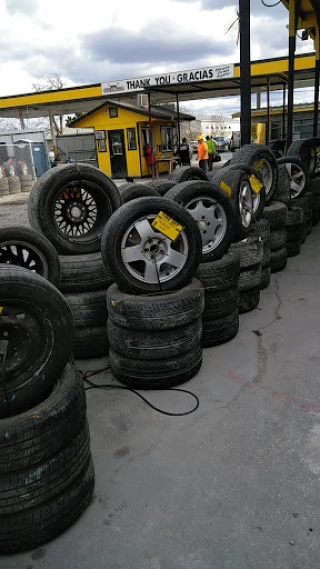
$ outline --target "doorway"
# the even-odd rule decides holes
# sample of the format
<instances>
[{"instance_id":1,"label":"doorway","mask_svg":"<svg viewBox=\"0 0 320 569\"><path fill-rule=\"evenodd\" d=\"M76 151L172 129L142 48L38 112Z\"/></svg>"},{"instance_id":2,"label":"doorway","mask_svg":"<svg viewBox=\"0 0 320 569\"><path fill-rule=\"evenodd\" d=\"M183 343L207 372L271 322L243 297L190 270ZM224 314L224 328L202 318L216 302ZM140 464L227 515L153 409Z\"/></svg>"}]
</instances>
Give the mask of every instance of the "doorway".
<instances>
[{"instance_id":1,"label":"doorway","mask_svg":"<svg viewBox=\"0 0 320 569\"><path fill-rule=\"evenodd\" d=\"M125 151L124 138L124 130L113 130L108 132L109 148L110 152L111 170L112 178L119 179L127 177L127 164Z\"/></svg>"}]
</instances>

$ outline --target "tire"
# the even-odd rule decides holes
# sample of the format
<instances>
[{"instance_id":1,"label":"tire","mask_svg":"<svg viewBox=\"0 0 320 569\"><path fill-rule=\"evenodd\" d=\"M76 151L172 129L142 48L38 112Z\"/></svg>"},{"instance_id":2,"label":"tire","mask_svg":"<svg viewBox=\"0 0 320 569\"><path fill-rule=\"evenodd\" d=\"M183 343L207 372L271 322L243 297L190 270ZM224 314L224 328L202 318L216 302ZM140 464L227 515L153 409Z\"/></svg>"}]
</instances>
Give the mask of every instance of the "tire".
<instances>
[{"instance_id":1,"label":"tire","mask_svg":"<svg viewBox=\"0 0 320 569\"><path fill-rule=\"evenodd\" d=\"M253 310L258 307L260 300L260 287L250 289L239 293L239 313L242 314Z\"/></svg>"},{"instance_id":2,"label":"tire","mask_svg":"<svg viewBox=\"0 0 320 569\"><path fill-rule=\"evenodd\" d=\"M176 357L163 360L153 360L151 369L149 361L141 360L136 360L121 356L114 351L110 349L109 359L112 372L116 379L129 386L135 389L163 389L179 385L191 379L200 369L202 361L202 351L200 346L187 353Z\"/></svg>"},{"instance_id":3,"label":"tire","mask_svg":"<svg viewBox=\"0 0 320 569\"><path fill-rule=\"evenodd\" d=\"M121 197L124 204L135 199L143 197L157 196L158 197L160 196L159 192L154 188L151 187L146 184L140 183L129 183L123 185L119 187Z\"/></svg>"},{"instance_id":4,"label":"tire","mask_svg":"<svg viewBox=\"0 0 320 569\"><path fill-rule=\"evenodd\" d=\"M264 207L266 203L266 193L265 188L263 185L257 195L252 188L252 209L253 213L252 216L255 221L259 220ZM260 182L263 182L262 178L259 172L253 168L244 164L237 164L231 163L231 160L226 162L223 167L224 168L228 165L230 170L238 170L240 169L244 172L249 175L249 179L252 187L252 181L251 177L253 174L256 179L257 177Z\"/></svg>"},{"instance_id":5,"label":"tire","mask_svg":"<svg viewBox=\"0 0 320 569\"><path fill-rule=\"evenodd\" d=\"M243 241L232 244L231 250L239 253L240 259L240 270L246 269L261 264L263 257L263 243L255 236L250 236Z\"/></svg>"},{"instance_id":6,"label":"tire","mask_svg":"<svg viewBox=\"0 0 320 569\"><path fill-rule=\"evenodd\" d=\"M238 286L217 292L205 291L205 308L202 317L203 321L209 320L211 321L220 319L231 315L238 307L239 295Z\"/></svg>"},{"instance_id":7,"label":"tire","mask_svg":"<svg viewBox=\"0 0 320 569\"><path fill-rule=\"evenodd\" d=\"M201 180L208 181L208 177L204 171L198 167L183 166L174 169L169 175L168 179L174 182L179 183L191 180Z\"/></svg>"},{"instance_id":8,"label":"tire","mask_svg":"<svg viewBox=\"0 0 320 569\"><path fill-rule=\"evenodd\" d=\"M13 177L8 178L9 188L9 194L16 194L21 192L21 187L19 179L17 176L13 176Z\"/></svg>"},{"instance_id":9,"label":"tire","mask_svg":"<svg viewBox=\"0 0 320 569\"><path fill-rule=\"evenodd\" d=\"M271 253L270 267L272 273L277 272L282 270L286 268L287 262L287 248L283 248L278 250Z\"/></svg>"},{"instance_id":10,"label":"tire","mask_svg":"<svg viewBox=\"0 0 320 569\"><path fill-rule=\"evenodd\" d=\"M287 165L283 164L279 164L278 160L278 167L279 173L278 184L276 190L274 194L274 200L283 203L288 207L290 206L291 202L291 179L288 172Z\"/></svg>"},{"instance_id":11,"label":"tire","mask_svg":"<svg viewBox=\"0 0 320 569\"><path fill-rule=\"evenodd\" d=\"M301 226L301 244L304 244L306 240L307 234L307 229L306 222L304 222Z\"/></svg>"},{"instance_id":12,"label":"tire","mask_svg":"<svg viewBox=\"0 0 320 569\"><path fill-rule=\"evenodd\" d=\"M287 157L294 157L298 159L305 165L311 177L314 173L316 165L316 159L315 159L311 139L301 139L299 140L293 141L287 151Z\"/></svg>"},{"instance_id":13,"label":"tire","mask_svg":"<svg viewBox=\"0 0 320 569\"><path fill-rule=\"evenodd\" d=\"M67 303L60 292L50 283L37 274L25 269L5 265L1 265L0 272L0 304L2 308L0 323L1 335L8 341L6 359L0 370L0 418L4 417L11 413L18 413L29 409L47 396L56 380L71 357L73 344L73 329L72 316Z\"/></svg>"},{"instance_id":14,"label":"tire","mask_svg":"<svg viewBox=\"0 0 320 569\"><path fill-rule=\"evenodd\" d=\"M60 256L60 280L59 287L61 291L69 293L70 292L79 292L106 289L114 282L112 278L108 273L102 261L101 253L92 253L92 254L73 256Z\"/></svg>"},{"instance_id":15,"label":"tire","mask_svg":"<svg viewBox=\"0 0 320 569\"><path fill-rule=\"evenodd\" d=\"M264 219L261 219L261 220L257 222L252 224L250 228L250 236L255 236L261 239L262 243L265 245L270 243L270 226L268 221Z\"/></svg>"},{"instance_id":16,"label":"tire","mask_svg":"<svg viewBox=\"0 0 320 569\"><path fill-rule=\"evenodd\" d=\"M158 296L136 296L122 293L114 283L107 291L107 307L110 320L115 324L123 328L128 328L136 330L166 330L173 329L188 324L201 316L204 309L204 293L201 282L194 278L191 283L178 291L166 293Z\"/></svg>"},{"instance_id":17,"label":"tire","mask_svg":"<svg viewBox=\"0 0 320 569\"><path fill-rule=\"evenodd\" d=\"M200 345L202 330L201 318L198 319L186 325L172 329L154 330L150 331L134 330L119 327L109 320L107 328L111 349L120 355L136 360L164 360L180 356L196 348Z\"/></svg>"},{"instance_id":18,"label":"tire","mask_svg":"<svg viewBox=\"0 0 320 569\"><path fill-rule=\"evenodd\" d=\"M170 189L176 185L176 182L168 180L152 180L146 184L148 185L146 186L156 189L161 196L163 197Z\"/></svg>"},{"instance_id":19,"label":"tire","mask_svg":"<svg viewBox=\"0 0 320 569\"><path fill-rule=\"evenodd\" d=\"M36 273L48 280L57 287L60 279L60 264L58 255L54 247L45 237L33 230L27 227L9 227L0 229L0 264L12 265L24 268Z\"/></svg>"},{"instance_id":20,"label":"tire","mask_svg":"<svg viewBox=\"0 0 320 569\"><path fill-rule=\"evenodd\" d=\"M245 270L240 272L239 285L239 292L245 291L254 288L258 288L260 285L262 273L262 269L261 265L257 265L259 266L249 268L251 269Z\"/></svg>"},{"instance_id":21,"label":"tire","mask_svg":"<svg viewBox=\"0 0 320 569\"><path fill-rule=\"evenodd\" d=\"M110 219L103 232L101 244L102 258L107 269L122 290L129 293L167 292L181 288L190 281L196 273L201 257L201 237L197 224L189 213L179 205L165 198L151 197L149 198L140 198L131 203L124 204ZM163 234L152 229L151 224L161 211L181 226L182 230L174 242ZM159 257L159 262L153 261L153 249ZM138 224L141 234L135 229ZM140 240L140 245L137 245L137 236ZM135 245L130 247L130 242Z\"/></svg>"},{"instance_id":22,"label":"tire","mask_svg":"<svg viewBox=\"0 0 320 569\"><path fill-rule=\"evenodd\" d=\"M9 195L9 183L7 178L0 178L0 196L2 196Z\"/></svg>"},{"instance_id":23,"label":"tire","mask_svg":"<svg viewBox=\"0 0 320 569\"><path fill-rule=\"evenodd\" d=\"M253 208L251 184L247 173L240 169L225 168L217 172L211 179L214 184L218 185L221 190L225 193L229 187L229 193L227 193L230 199L233 210L235 223L234 224L234 230L233 241L239 241L248 236L252 217Z\"/></svg>"},{"instance_id":24,"label":"tire","mask_svg":"<svg viewBox=\"0 0 320 569\"><path fill-rule=\"evenodd\" d=\"M19 177L23 177L23 178L27 177L29 179L30 174L28 172L28 166L26 162L21 162L17 164L15 168L16 172L16 173Z\"/></svg>"},{"instance_id":25,"label":"tire","mask_svg":"<svg viewBox=\"0 0 320 569\"><path fill-rule=\"evenodd\" d=\"M298 207L291 207L288 211L287 221L286 226L288 230L289 227L293 227L297 225L300 226L303 222L303 215L304 213L302 208Z\"/></svg>"},{"instance_id":26,"label":"tire","mask_svg":"<svg viewBox=\"0 0 320 569\"><path fill-rule=\"evenodd\" d=\"M84 470L80 474L73 484L58 495L37 507L31 508L21 512L0 517L0 553L4 554L13 553L17 553L31 549L34 549L58 536L75 522L80 516L90 503L92 496L94 485L94 472L91 458Z\"/></svg>"},{"instance_id":27,"label":"tire","mask_svg":"<svg viewBox=\"0 0 320 569\"><path fill-rule=\"evenodd\" d=\"M222 257L222 259L216 261L200 264L197 275L206 291L213 292L217 292L238 286L240 271L240 256L238 251L233 250L229 250L227 254Z\"/></svg>"},{"instance_id":28,"label":"tire","mask_svg":"<svg viewBox=\"0 0 320 569\"><path fill-rule=\"evenodd\" d=\"M98 326L106 326L107 318L108 316L106 304L106 289L105 289L86 292L72 293L67 293L64 295L66 300L67 301L71 311L75 328L80 328Z\"/></svg>"},{"instance_id":29,"label":"tire","mask_svg":"<svg viewBox=\"0 0 320 569\"><path fill-rule=\"evenodd\" d=\"M239 330L239 313L237 308L232 314L224 318L218 320L208 321L203 321L202 346L205 347L211 347L219 345L227 342L233 339L237 334Z\"/></svg>"},{"instance_id":30,"label":"tire","mask_svg":"<svg viewBox=\"0 0 320 569\"><path fill-rule=\"evenodd\" d=\"M319 223L320 219L320 215L319 210L314 210L312 214L312 225L315 226Z\"/></svg>"},{"instance_id":31,"label":"tire","mask_svg":"<svg viewBox=\"0 0 320 569\"><path fill-rule=\"evenodd\" d=\"M294 225L287 228L287 244L290 242L299 242L301 245L301 236L302 224L297 224L299 225Z\"/></svg>"},{"instance_id":32,"label":"tire","mask_svg":"<svg viewBox=\"0 0 320 569\"><path fill-rule=\"evenodd\" d=\"M254 143L250 144L244 145L237 151L232 159L230 164L244 164L258 170L262 178L266 193L266 203L268 203L272 200L278 184L278 166L277 161L270 149L266 146Z\"/></svg>"},{"instance_id":33,"label":"tire","mask_svg":"<svg viewBox=\"0 0 320 569\"><path fill-rule=\"evenodd\" d=\"M61 375L55 383L52 391L47 398L38 405L30 410L13 417L5 418L0 421L0 444L1 448L0 461L0 475L13 471L28 469L33 465L40 463L48 459L54 454L58 453L71 442L85 425L86 417L86 400L83 382L77 369L71 364L67 364Z\"/></svg>"},{"instance_id":34,"label":"tire","mask_svg":"<svg viewBox=\"0 0 320 569\"><path fill-rule=\"evenodd\" d=\"M306 221L306 234L307 236L311 234L312 232L312 222L313 221L310 220Z\"/></svg>"},{"instance_id":35,"label":"tire","mask_svg":"<svg viewBox=\"0 0 320 569\"><path fill-rule=\"evenodd\" d=\"M268 267L262 267L262 271L260 283L260 287L259 285L260 290L264 290L265 289L270 285L271 277L271 271L270 266Z\"/></svg>"},{"instance_id":36,"label":"tire","mask_svg":"<svg viewBox=\"0 0 320 569\"><path fill-rule=\"evenodd\" d=\"M272 230L278 229L282 229L286 225L287 221L288 210L286 206L282 203L278 202L273 202L265 207L261 216L269 222L270 228Z\"/></svg>"},{"instance_id":37,"label":"tire","mask_svg":"<svg viewBox=\"0 0 320 569\"><path fill-rule=\"evenodd\" d=\"M81 472L88 463L90 456L90 438L88 424L86 421L84 425L75 438L57 453L48 458L44 461L28 467L28 469L15 471L0 476L0 516L9 515L39 506L58 495L72 485Z\"/></svg>"},{"instance_id":38,"label":"tire","mask_svg":"<svg viewBox=\"0 0 320 569\"><path fill-rule=\"evenodd\" d=\"M101 234L106 223L114 211L121 206L121 198L118 188L108 176L96 168L85 164L70 164L60 168L53 168L45 173L35 183L30 194L28 214L31 227L41 232L52 242L59 254L66 255L86 254L100 251ZM71 221L72 209L76 210L77 216L76 221ZM71 235L76 228L77 232L76 236ZM82 213L84 217L81 222ZM79 194L79 184L81 186Z\"/></svg>"},{"instance_id":39,"label":"tire","mask_svg":"<svg viewBox=\"0 0 320 569\"><path fill-rule=\"evenodd\" d=\"M28 183L32 183L33 181L32 175L30 174L22 174L18 176L21 183L25 183L24 182Z\"/></svg>"},{"instance_id":40,"label":"tire","mask_svg":"<svg viewBox=\"0 0 320 569\"><path fill-rule=\"evenodd\" d=\"M199 181L195 180L178 184L166 193L166 198L178 203L184 207L197 223L200 230L202 241L202 253L201 262L207 262L221 259L223 255L227 252L231 244L233 238L235 219L231 203L227 195L218 188L220 187L211 182Z\"/></svg>"},{"instance_id":41,"label":"tire","mask_svg":"<svg viewBox=\"0 0 320 569\"><path fill-rule=\"evenodd\" d=\"M270 245L269 244L267 245L263 245L263 256L261 264L262 268L262 269L267 267L268 268L270 267L270 263L271 253Z\"/></svg>"},{"instance_id":42,"label":"tire","mask_svg":"<svg viewBox=\"0 0 320 569\"><path fill-rule=\"evenodd\" d=\"M280 169L280 166L285 166L287 170L289 176L290 182L290 191L291 199L294 200L295 198L302 197L308 189L310 185L310 177L308 169L300 160L291 156L287 156L279 159L278 164Z\"/></svg>"},{"instance_id":43,"label":"tire","mask_svg":"<svg viewBox=\"0 0 320 569\"><path fill-rule=\"evenodd\" d=\"M109 351L109 340L106 325L102 326L95 326L75 329L74 344L74 348L73 352L76 359L82 360L103 357L108 355Z\"/></svg>"},{"instance_id":44,"label":"tire","mask_svg":"<svg viewBox=\"0 0 320 569\"><path fill-rule=\"evenodd\" d=\"M271 230L270 246L271 252L271 253L275 251L283 248L286 247L287 239L287 232L286 228L281 229Z\"/></svg>"},{"instance_id":45,"label":"tire","mask_svg":"<svg viewBox=\"0 0 320 569\"><path fill-rule=\"evenodd\" d=\"M300 248L301 244L300 241L289 241L287 244L287 256L288 258L296 256L300 254Z\"/></svg>"}]
</instances>

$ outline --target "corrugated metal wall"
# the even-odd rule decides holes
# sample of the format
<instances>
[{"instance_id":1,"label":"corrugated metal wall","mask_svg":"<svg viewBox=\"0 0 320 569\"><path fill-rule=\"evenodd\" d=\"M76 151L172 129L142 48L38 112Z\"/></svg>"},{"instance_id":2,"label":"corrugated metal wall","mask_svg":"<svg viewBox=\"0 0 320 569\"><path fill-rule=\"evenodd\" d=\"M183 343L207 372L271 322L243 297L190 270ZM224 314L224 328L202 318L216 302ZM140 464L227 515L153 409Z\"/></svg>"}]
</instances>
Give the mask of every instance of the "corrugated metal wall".
<instances>
[{"instance_id":1,"label":"corrugated metal wall","mask_svg":"<svg viewBox=\"0 0 320 569\"><path fill-rule=\"evenodd\" d=\"M96 144L94 134L82 134L80 135L62 135L57 137L57 146L60 160L64 161L69 159L78 162L84 162L92 165L98 168L98 162L96 150Z\"/></svg>"}]
</instances>

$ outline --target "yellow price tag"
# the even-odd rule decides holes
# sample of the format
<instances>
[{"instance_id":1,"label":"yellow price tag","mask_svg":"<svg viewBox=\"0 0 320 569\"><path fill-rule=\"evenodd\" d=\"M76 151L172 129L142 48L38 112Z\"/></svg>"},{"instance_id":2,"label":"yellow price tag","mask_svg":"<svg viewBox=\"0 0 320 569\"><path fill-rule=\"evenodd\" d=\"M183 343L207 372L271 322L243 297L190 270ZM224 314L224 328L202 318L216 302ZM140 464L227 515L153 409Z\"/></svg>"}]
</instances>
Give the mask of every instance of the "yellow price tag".
<instances>
[{"instance_id":1,"label":"yellow price tag","mask_svg":"<svg viewBox=\"0 0 320 569\"><path fill-rule=\"evenodd\" d=\"M166 214L161 211L159 213L152 223L152 227L160 232L171 240L174 241L179 237L184 228L184 227L171 218Z\"/></svg>"},{"instance_id":2,"label":"yellow price tag","mask_svg":"<svg viewBox=\"0 0 320 569\"><path fill-rule=\"evenodd\" d=\"M254 170L255 169L258 169L262 167L264 162L264 160L262 159L260 160L253 165Z\"/></svg>"},{"instance_id":3,"label":"yellow price tag","mask_svg":"<svg viewBox=\"0 0 320 569\"><path fill-rule=\"evenodd\" d=\"M230 196L231 196L232 191L230 186L229 186L223 181L221 181L220 184L220 188L226 193Z\"/></svg>"},{"instance_id":4,"label":"yellow price tag","mask_svg":"<svg viewBox=\"0 0 320 569\"><path fill-rule=\"evenodd\" d=\"M249 177L249 179L251 188L254 193L258 194L263 186L262 182L253 174Z\"/></svg>"},{"instance_id":5,"label":"yellow price tag","mask_svg":"<svg viewBox=\"0 0 320 569\"><path fill-rule=\"evenodd\" d=\"M4 308L3 306L0 306L0 314L1 314Z\"/></svg>"},{"instance_id":6,"label":"yellow price tag","mask_svg":"<svg viewBox=\"0 0 320 569\"><path fill-rule=\"evenodd\" d=\"M320 153L320 146L319 146L317 147L316 147L315 151L316 149L316 153Z\"/></svg>"}]
</instances>

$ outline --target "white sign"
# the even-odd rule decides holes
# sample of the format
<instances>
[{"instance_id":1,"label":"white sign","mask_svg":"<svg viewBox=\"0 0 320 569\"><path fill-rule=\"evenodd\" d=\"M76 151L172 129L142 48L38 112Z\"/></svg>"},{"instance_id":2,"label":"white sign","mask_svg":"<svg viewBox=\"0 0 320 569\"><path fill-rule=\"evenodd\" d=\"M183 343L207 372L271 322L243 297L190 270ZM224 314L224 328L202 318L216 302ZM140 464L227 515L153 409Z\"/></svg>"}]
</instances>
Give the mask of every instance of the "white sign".
<instances>
[{"instance_id":1,"label":"white sign","mask_svg":"<svg viewBox=\"0 0 320 569\"><path fill-rule=\"evenodd\" d=\"M234 68L233 64L229 64L225 65L215 66L209 68L197 69L166 74L161 74L148 77L116 81L101 83L102 94L108 94L113 93L141 91L150 87L165 86L176 84L183 84L214 80L233 78L234 74Z\"/></svg>"}]
</instances>

